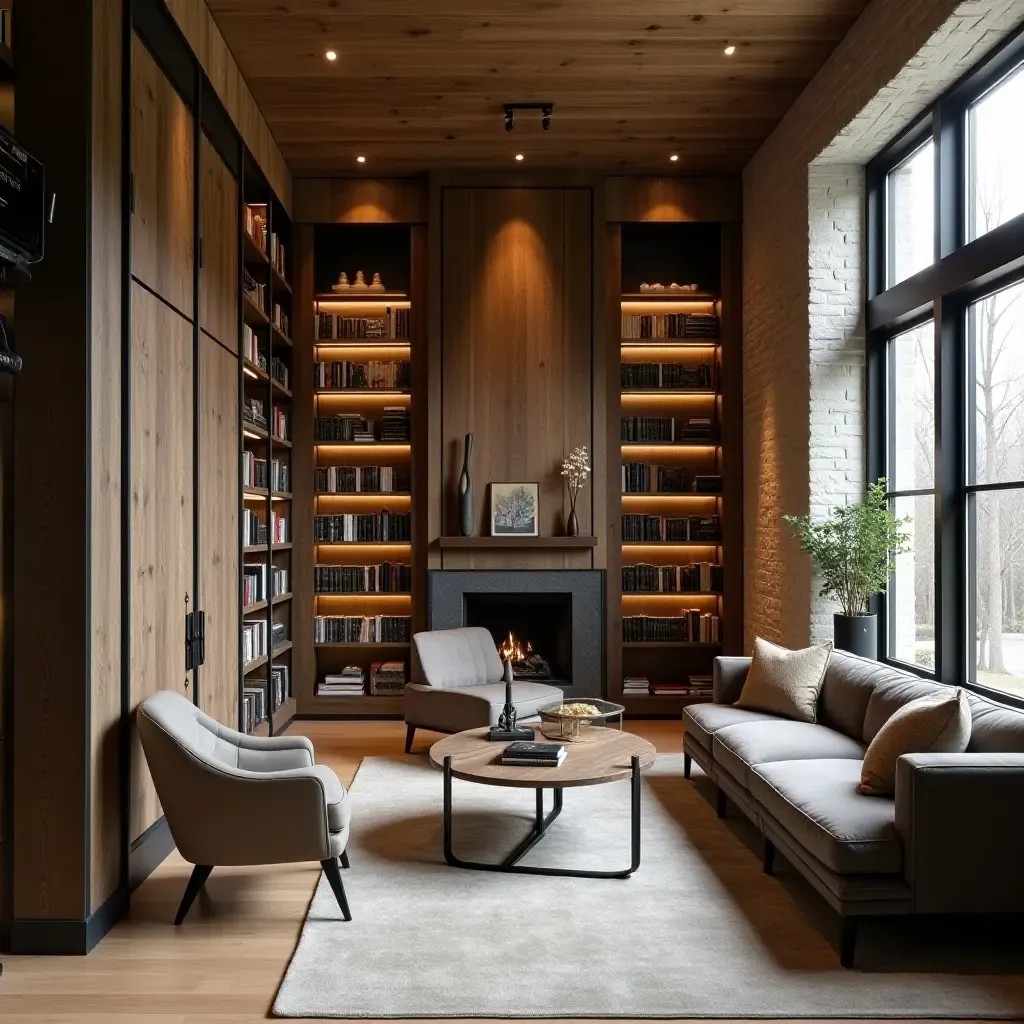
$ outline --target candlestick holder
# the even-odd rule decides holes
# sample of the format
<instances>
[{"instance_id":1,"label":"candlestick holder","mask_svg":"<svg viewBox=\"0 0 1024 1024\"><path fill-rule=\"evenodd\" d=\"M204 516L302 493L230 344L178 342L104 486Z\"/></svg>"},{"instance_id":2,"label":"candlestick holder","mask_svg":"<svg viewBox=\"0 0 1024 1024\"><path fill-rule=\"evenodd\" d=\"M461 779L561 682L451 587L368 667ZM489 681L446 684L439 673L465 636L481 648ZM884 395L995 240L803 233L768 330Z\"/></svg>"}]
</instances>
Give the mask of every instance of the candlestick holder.
<instances>
[{"instance_id":1,"label":"candlestick holder","mask_svg":"<svg viewBox=\"0 0 1024 1024\"><path fill-rule=\"evenodd\" d=\"M535 738L533 728L523 727L517 727L517 712L512 697L512 688L513 676L511 660L505 662L504 676L505 686L505 703L496 726L492 726L488 735L488 740L496 742L531 741Z\"/></svg>"}]
</instances>

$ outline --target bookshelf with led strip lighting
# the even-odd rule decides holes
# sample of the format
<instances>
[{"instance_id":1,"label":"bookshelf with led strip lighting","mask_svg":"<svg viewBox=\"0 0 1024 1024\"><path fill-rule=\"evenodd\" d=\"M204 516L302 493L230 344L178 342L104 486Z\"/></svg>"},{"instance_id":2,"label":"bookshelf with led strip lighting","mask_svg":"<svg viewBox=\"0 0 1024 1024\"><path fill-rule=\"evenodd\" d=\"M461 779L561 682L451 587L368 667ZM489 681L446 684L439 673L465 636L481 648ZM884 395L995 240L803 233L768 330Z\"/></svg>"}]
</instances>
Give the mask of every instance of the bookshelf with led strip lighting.
<instances>
[{"instance_id":1,"label":"bookshelf with led strip lighting","mask_svg":"<svg viewBox=\"0 0 1024 1024\"><path fill-rule=\"evenodd\" d=\"M352 379L337 381L313 379L311 399L314 426L312 472L348 467L384 467L391 471L390 491L342 490L340 480L328 481L336 490L313 487L313 516L380 515L381 510L414 517L413 457L417 441L412 423L414 391L410 367L418 350L413 295L413 230L405 225L319 225L314 229L313 364L348 364L369 369L365 380L357 368ZM414 535L410 528L408 538L368 540L313 540L313 566L356 566L409 565L410 586L401 592L356 590L343 593L317 592L314 578L312 600L314 676L300 692L300 713L336 717L401 716L404 698L400 692L380 696L371 692L371 664L398 660L408 667L419 567L414 558ZM316 638L318 616L408 616L408 632L401 640L349 642ZM315 420L354 415L374 422L374 438L316 438ZM348 664L360 667L365 673L365 693L362 697L318 696L317 691L326 674L338 675ZM368 286L378 271L387 285L386 291L352 288L345 291L331 290L343 270L353 286L361 268ZM406 409L408 437L384 436L384 409ZM395 380L400 364L410 364L409 374ZM384 320L384 330L375 329L377 320Z\"/></svg>"},{"instance_id":2,"label":"bookshelf with led strip lighting","mask_svg":"<svg viewBox=\"0 0 1024 1024\"><path fill-rule=\"evenodd\" d=\"M243 563L239 597L242 615L240 702L243 727L259 735L276 735L294 716L292 553L293 500L292 457L292 226L284 208L252 161L247 157L243 185L240 249L242 263L240 373L243 402L241 413L241 558ZM256 689L263 689L262 714L247 722L245 708L246 696ZM246 566L262 566L263 583L256 594L246 592ZM256 650L246 648L246 627L265 631L265 640ZM275 669L287 669L287 682L278 701L273 682ZM252 516L265 527L265 535L252 531ZM284 627L282 635L274 642L274 626ZM254 477L256 463L264 465L260 479ZM275 576L280 572L282 582L275 587Z\"/></svg>"},{"instance_id":3,"label":"bookshelf with led strip lighting","mask_svg":"<svg viewBox=\"0 0 1024 1024\"><path fill-rule=\"evenodd\" d=\"M737 481L739 450L735 417L739 365L737 248L729 225L673 223L617 225L611 232L610 255L621 284L616 303L609 308L610 332L619 339L619 364L647 364L621 373L610 385L617 414L611 417L619 465L610 464L609 490L619 543L609 563L610 696L625 703L629 715L677 715L685 704L709 698L682 694L623 694L625 676L646 676L651 684L687 682L690 674L710 674L714 656L740 650L741 548L736 542L740 514ZM668 592L624 591L623 568L637 566L685 566L698 561L722 566L719 586ZM623 514L669 518L718 516L720 528L714 539L625 540ZM718 639L689 635L641 642L623 631L628 616L676 617L690 609L719 617ZM663 440L623 440L623 417L671 418L673 434ZM649 467L650 484L642 491L626 491L621 479L622 467L635 462ZM675 481L664 491L658 489L658 467L685 471L684 489ZM691 490L696 475L720 475L721 483L705 493ZM710 418L710 436L699 436L690 419ZM702 321L683 319L696 314L718 318L713 336ZM640 283L665 285L665 290L640 289ZM673 281L698 288L669 289Z\"/></svg>"}]
</instances>

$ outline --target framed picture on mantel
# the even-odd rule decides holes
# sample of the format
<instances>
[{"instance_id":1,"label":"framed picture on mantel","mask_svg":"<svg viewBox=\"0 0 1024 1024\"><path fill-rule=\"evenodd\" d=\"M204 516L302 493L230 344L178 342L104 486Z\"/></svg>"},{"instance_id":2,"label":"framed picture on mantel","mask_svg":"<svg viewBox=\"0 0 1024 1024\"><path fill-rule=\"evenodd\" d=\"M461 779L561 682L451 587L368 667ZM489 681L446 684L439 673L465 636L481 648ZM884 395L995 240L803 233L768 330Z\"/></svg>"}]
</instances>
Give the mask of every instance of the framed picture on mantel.
<instances>
[{"instance_id":1,"label":"framed picture on mantel","mask_svg":"<svg viewBox=\"0 0 1024 1024\"><path fill-rule=\"evenodd\" d=\"M538 536L539 483L493 482L490 485L490 526L491 536Z\"/></svg>"}]
</instances>

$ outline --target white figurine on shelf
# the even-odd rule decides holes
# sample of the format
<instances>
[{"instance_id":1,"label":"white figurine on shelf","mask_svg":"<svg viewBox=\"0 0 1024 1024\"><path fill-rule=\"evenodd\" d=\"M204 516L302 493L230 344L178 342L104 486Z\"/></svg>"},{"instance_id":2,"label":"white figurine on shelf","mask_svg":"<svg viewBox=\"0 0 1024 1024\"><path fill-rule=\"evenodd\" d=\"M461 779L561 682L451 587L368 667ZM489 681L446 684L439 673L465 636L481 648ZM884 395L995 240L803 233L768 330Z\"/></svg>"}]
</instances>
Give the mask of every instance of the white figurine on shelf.
<instances>
[{"instance_id":1,"label":"white figurine on shelf","mask_svg":"<svg viewBox=\"0 0 1024 1024\"><path fill-rule=\"evenodd\" d=\"M346 291L350 289L350 284L346 272L342 271L339 276L337 283L332 286L332 291L337 292Z\"/></svg>"},{"instance_id":2,"label":"white figurine on shelf","mask_svg":"<svg viewBox=\"0 0 1024 1024\"><path fill-rule=\"evenodd\" d=\"M655 283L650 286L650 291L659 293L666 291L665 286L660 283Z\"/></svg>"},{"instance_id":3,"label":"white figurine on shelf","mask_svg":"<svg viewBox=\"0 0 1024 1024\"><path fill-rule=\"evenodd\" d=\"M640 284L640 293L646 293L650 291L651 287L649 283L644 282Z\"/></svg>"},{"instance_id":4,"label":"white figurine on shelf","mask_svg":"<svg viewBox=\"0 0 1024 1024\"><path fill-rule=\"evenodd\" d=\"M673 292L677 292L685 289L676 282L672 282L669 286L668 290Z\"/></svg>"},{"instance_id":5,"label":"white figurine on shelf","mask_svg":"<svg viewBox=\"0 0 1024 1024\"><path fill-rule=\"evenodd\" d=\"M374 273L372 281L369 287L369 291L383 292L385 289L380 272Z\"/></svg>"},{"instance_id":6,"label":"white figurine on shelf","mask_svg":"<svg viewBox=\"0 0 1024 1024\"><path fill-rule=\"evenodd\" d=\"M355 282L351 285L353 290L368 290L368 287L365 281L363 270L359 270L356 274Z\"/></svg>"}]
</instances>

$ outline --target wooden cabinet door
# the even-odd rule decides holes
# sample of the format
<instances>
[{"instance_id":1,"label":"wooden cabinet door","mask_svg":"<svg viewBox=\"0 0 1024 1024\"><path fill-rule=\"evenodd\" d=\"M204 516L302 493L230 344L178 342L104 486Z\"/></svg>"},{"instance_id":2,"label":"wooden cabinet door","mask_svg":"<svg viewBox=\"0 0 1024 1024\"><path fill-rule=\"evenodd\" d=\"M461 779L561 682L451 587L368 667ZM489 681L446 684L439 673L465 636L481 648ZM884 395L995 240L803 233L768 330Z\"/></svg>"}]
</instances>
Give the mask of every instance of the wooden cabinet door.
<instances>
[{"instance_id":1,"label":"wooden cabinet door","mask_svg":"<svg viewBox=\"0 0 1024 1024\"><path fill-rule=\"evenodd\" d=\"M239 387L237 356L201 333L199 352L199 458L201 469L199 481L199 605L205 613L205 660L199 671L199 704L207 714L233 729L238 727L240 609L239 550Z\"/></svg>"},{"instance_id":2,"label":"wooden cabinet door","mask_svg":"<svg viewBox=\"0 0 1024 1024\"><path fill-rule=\"evenodd\" d=\"M201 251L200 290L200 327L232 352L238 352L239 314L238 242L240 209L237 181L208 138L203 134L200 151L200 237Z\"/></svg>"},{"instance_id":3,"label":"wooden cabinet door","mask_svg":"<svg viewBox=\"0 0 1024 1024\"><path fill-rule=\"evenodd\" d=\"M129 567L131 584L131 710L158 689L175 689L192 699L192 674L185 671L184 622L187 595L189 612L195 609L193 527L193 325L135 282L131 285L130 424L131 563ZM131 776L131 836L133 841L161 817L161 810L138 738L133 728Z\"/></svg>"},{"instance_id":4,"label":"wooden cabinet door","mask_svg":"<svg viewBox=\"0 0 1024 1024\"><path fill-rule=\"evenodd\" d=\"M193 268L194 246L193 205L193 116L137 35L132 38L132 142L133 206L131 247L132 274L190 320L193 316Z\"/></svg>"}]
</instances>

